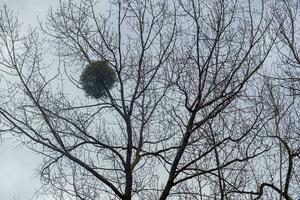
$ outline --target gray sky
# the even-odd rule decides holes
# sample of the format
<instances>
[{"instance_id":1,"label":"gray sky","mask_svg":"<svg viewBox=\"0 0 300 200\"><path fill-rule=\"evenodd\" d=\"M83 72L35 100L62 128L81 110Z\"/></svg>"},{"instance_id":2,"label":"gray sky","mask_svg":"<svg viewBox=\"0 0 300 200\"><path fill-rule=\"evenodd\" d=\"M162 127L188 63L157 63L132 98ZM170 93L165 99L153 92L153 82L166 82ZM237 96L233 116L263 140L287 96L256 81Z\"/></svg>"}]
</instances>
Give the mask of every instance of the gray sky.
<instances>
[{"instance_id":1,"label":"gray sky","mask_svg":"<svg viewBox=\"0 0 300 200\"><path fill-rule=\"evenodd\" d=\"M20 146L19 143L11 139L0 144L0 200L31 200L34 194L41 186L36 170L42 160L41 156L24 147ZM27 28L29 24L32 27L38 25L38 17L42 22L47 14L48 10L51 6L56 7L60 0L0 0L0 4L1 8L5 3L9 9L14 11L14 13L18 15L19 21L23 23L23 27ZM101 0L101 9L106 10L106 5L105 0ZM38 200L54 200L50 197L39 197ZM53 57L50 62L57 59Z\"/></svg>"},{"instance_id":2,"label":"gray sky","mask_svg":"<svg viewBox=\"0 0 300 200\"><path fill-rule=\"evenodd\" d=\"M46 15L48 10L50 6L56 5L58 2L58 0L1 0L0 2L4 2L8 7L19 14L19 19L24 22L24 25L29 24L36 24L37 20L37 16L42 17Z\"/></svg>"},{"instance_id":3,"label":"gray sky","mask_svg":"<svg viewBox=\"0 0 300 200\"><path fill-rule=\"evenodd\" d=\"M18 146L18 143L11 140L9 141L4 141L0 146L0 197L1 200L30 200L37 189L39 189L41 185L37 176L35 170L38 166L38 164L41 160L41 158L28 149ZM49 7L53 5L57 4L58 0L0 0L1 7L5 3L8 7L8 8L19 14L20 21L24 23L24 27L30 24L33 26L37 24L37 16L42 19L46 14ZM39 200L51 200L52 198L40 197Z\"/></svg>"},{"instance_id":4,"label":"gray sky","mask_svg":"<svg viewBox=\"0 0 300 200\"><path fill-rule=\"evenodd\" d=\"M0 146L0 156L1 160L0 165L0 199L7 200L11 200L15 197L16 200L27 200L31 199L35 191L40 188L40 183L38 179L34 170L37 166L40 160L40 158L32 152L25 148L19 147L17 143L11 140L3 142Z\"/></svg>"}]
</instances>

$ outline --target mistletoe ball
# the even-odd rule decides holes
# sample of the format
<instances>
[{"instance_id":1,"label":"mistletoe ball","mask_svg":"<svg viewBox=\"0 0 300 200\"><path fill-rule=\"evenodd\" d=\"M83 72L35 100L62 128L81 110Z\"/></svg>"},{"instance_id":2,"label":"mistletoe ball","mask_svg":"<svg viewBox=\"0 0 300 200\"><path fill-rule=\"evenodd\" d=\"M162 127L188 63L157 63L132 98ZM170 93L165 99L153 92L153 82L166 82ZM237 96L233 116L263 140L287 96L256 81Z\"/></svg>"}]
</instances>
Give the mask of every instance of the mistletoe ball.
<instances>
[{"instance_id":1,"label":"mistletoe ball","mask_svg":"<svg viewBox=\"0 0 300 200\"><path fill-rule=\"evenodd\" d=\"M94 61L87 65L83 71L80 77L80 82L84 91L85 91L86 95L92 97L96 99L103 98L107 97L108 93L108 92L113 86L116 81L116 74L113 68L105 61Z\"/></svg>"}]
</instances>

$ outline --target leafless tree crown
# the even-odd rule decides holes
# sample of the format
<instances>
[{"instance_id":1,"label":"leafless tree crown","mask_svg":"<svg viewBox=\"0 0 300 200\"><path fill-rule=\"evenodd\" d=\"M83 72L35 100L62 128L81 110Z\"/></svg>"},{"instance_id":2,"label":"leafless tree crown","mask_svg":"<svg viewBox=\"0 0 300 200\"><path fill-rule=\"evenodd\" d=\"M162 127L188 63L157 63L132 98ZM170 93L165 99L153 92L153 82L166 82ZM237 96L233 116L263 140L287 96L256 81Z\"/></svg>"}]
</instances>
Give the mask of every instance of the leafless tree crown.
<instances>
[{"instance_id":1,"label":"leafless tree crown","mask_svg":"<svg viewBox=\"0 0 300 200\"><path fill-rule=\"evenodd\" d=\"M112 0L108 2L89 0L74 1L70 0L61 0L57 9L50 9L46 19L36 28L24 32L18 19L5 5L0 11L0 40L1 100L0 113L1 133L12 134L28 147L42 155L44 160L40 167L41 179L46 191L58 199L96 200L100 199L141 200L189 200L254 200L263 199L291 200L300 198L299 161L300 157L299 108L299 69L300 65L299 10L298 1L204 0ZM93 99L86 96L82 90L80 76L86 66L96 61L102 61L110 65L117 78L113 86L105 91L106 98ZM49 56L58 60L48 65Z\"/></svg>"}]
</instances>

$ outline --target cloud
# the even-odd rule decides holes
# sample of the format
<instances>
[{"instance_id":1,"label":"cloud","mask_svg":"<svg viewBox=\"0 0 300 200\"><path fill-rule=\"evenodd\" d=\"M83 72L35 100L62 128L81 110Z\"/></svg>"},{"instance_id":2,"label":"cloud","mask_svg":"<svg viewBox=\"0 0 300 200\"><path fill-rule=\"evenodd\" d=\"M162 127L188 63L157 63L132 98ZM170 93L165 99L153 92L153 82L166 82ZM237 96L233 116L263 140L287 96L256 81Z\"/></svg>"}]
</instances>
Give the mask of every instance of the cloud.
<instances>
[{"instance_id":1,"label":"cloud","mask_svg":"<svg viewBox=\"0 0 300 200\"><path fill-rule=\"evenodd\" d=\"M29 24L33 25L37 24L37 17L41 18L45 17L47 13L49 8L58 4L58 1L48 0L6 0L2 1L7 5L10 10L11 8L14 12L18 13L19 18L21 22L24 22L24 25L29 25Z\"/></svg>"},{"instance_id":2,"label":"cloud","mask_svg":"<svg viewBox=\"0 0 300 200\"><path fill-rule=\"evenodd\" d=\"M0 157L1 161L0 168L0 180L1 184L0 191L0 199L10 200L14 198L22 200L29 200L33 195L37 189L41 187L37 174L34 170L42 160L39 156L28 149L21 146L17 146L16 147L17 143L10 140L3 142L0 146Z\"/></svg>"},{"instance_id":3,"label":"cloud","mask_svg":"<svg viewBox=\"0 0 300 200\"><path fill-rule=\"evenodd\" d=\"M40 182L35 171L41 161L41 157L33 152L26 148L21 146L16 146L19 144L12 140L8 141L4 141L0 146L0 193L0 199L3 200L31 200L34 194L41 186ZM18 14L20 21L26 26L30 25L34 26L37 25L37 15L41 18L45 17L50 6L54 6L58 4L58 1L48 0L4 0L3 3L7 5L8 8ZM53 198L47 197L39 197L38 200L50 200Z\"/></svg>"}]
</instances>

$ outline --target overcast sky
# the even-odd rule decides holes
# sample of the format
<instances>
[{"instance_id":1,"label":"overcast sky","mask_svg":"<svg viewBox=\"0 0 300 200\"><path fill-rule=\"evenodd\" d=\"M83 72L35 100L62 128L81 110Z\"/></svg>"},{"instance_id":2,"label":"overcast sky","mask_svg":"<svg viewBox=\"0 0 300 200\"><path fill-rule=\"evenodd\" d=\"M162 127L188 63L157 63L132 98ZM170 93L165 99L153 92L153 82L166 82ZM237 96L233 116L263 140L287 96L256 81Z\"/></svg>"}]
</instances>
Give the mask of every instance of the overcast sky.
<instances>
[{"instance_id":1,"label":"overcast sky","mask_svg":"<svg viewBox=\"0 0 300 200\"><path fill-rule=\"evenodd\" d=\"M36 190L40 188L41 185L35 171L41 158L28 149L20 147L17 142L11 141L6 141L1 144L0 145L0 200L31 200ZM51 5L57 4L58 0L0 0L1 8L5 3L8 7L8 8L18 13L20 20L24 23L24 27L30 24L33 26L37 24L37 17L42 18L46 15L47 11ZM38 200L50 200L53 198L47 197L39 197Z\"/></svg>"},{"instance_id":2,"label":"overcast sky","mask_svg":"<svg viewBox=\"0 0 300 200\"><path fill-rule=\"evenodd\" d=\"M31 200L35 193L41 186L38 175L36 171L42 159L40 155L36 154L28 149L19 145L19 143L11 139L0 143L0 200ZM38 19L43 20L46 16L48 11L51 6L55 8L58 4L60 0L0 0L0 6L7 5L8 8L18 15L19 21L23 23L23 27L28 27L29 24L31 27L38 26ZM101 0L101 4L99 10L106 10L107 1ZM49 197L38 197L38 200L53 200L53 198ZM57 58L53 57L53 61Z\"/></svg>"},{"instance_id":3,"label":"overcast sky","mask_svg":"<svg viewBox=\"0 0 300 200\"><path fill-rule=\"evenodd\" d=\"M23 21L25 25L28 24L36 24L37 20L37 16L42 17L44 17L47 13L48 9L52 6L58 5L57 4L59 0L0 0L0 2L4 2L8 7L9 8L13 10L19 14L20 21Z\"/></svg>"}]
</instances>

